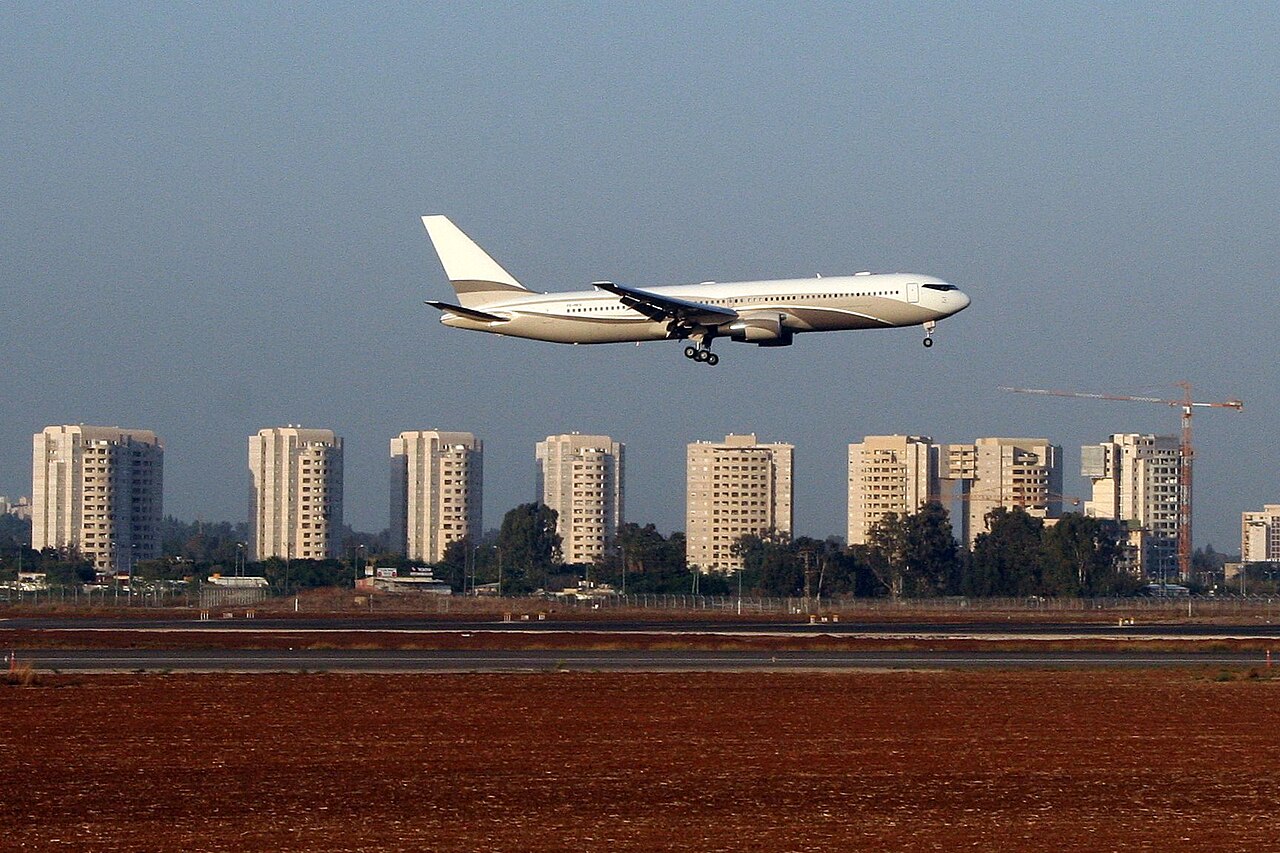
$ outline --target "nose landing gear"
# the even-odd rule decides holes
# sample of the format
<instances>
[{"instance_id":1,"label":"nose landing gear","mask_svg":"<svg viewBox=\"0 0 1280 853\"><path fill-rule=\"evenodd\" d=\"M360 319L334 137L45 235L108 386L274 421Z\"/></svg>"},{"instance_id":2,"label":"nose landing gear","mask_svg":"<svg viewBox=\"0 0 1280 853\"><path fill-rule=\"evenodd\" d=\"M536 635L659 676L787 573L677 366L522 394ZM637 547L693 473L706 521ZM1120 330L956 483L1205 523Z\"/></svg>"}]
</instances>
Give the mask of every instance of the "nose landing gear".
<instances>
[{"instance_id":1,"label":"nose landing gear","mask_svg":"<svg viewBox=\"0 0 1280 853\"><path fill-rule=\"evenodd\" d=\"M924 330L925 328L926 336L922 342L924 347L928 348L933 346L933 341L932 336L937 323L938 322L932 320L922 323Z\"/></svg>"}]
</instances>

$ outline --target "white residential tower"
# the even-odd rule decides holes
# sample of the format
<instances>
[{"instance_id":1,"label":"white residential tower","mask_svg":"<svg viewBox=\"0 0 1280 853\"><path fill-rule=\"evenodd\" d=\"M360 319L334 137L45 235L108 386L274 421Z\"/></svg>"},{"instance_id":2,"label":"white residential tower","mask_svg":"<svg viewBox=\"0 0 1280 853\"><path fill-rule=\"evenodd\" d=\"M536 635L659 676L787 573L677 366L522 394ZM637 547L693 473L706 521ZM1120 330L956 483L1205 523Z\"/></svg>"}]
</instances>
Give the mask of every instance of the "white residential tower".
<instances>
[{"instance_id":1,"label":"white residential tower","mask_svg":"<svg viewBox=\"0 0 1280 853\"><path fill-rule=\"evenodd\" d=\"M572 433L550 436L536 445L538 496L542 503L557 512L557 532L561 538L562 559L569 564L591 563L603 556L607 546L615 537L623 517L624 501L624 445L607 436Z\"/></svg>"},{"instance_id":2,"label":"white residential tower","mask_svg":"<svg viewBox=\"0 0 1280 853\"><path fill-rule=\"evenodd\" d=\"M162 515L163 467L163 443L151 430L79 425L50 426L33 436L32 495L32 547L37 550L48 548L69 549L92 561L98 572L130 573L138 560L156 559L161 555L160 526Z\"/></svg>"},{"instance_id":3,"label":"white residential tower","mask_svg":"<svg viewBox=\"0 0 1280 853\"><path fill-rule=\"evenodd\" d=\"M390 530L392 547L412 559L434 564L443 560L449 544L470 537L477 541L482 531L482 491L483 443L470 432L405 431L390 442L391 498Z\"/></svg>"},{"instance_id":4,"label":"white residential tower","mask_svg":"<svg viewBox=\"0 0 1280 853\"><path fill-rule=\"evenodd\" d=\"M332 430L290 427L264 428L249 439L248 452L251 479L250 550L257 561L277 556L286 559L323 559L340 557L343 516L343 442Z\"/></svg>"}]
</instances>

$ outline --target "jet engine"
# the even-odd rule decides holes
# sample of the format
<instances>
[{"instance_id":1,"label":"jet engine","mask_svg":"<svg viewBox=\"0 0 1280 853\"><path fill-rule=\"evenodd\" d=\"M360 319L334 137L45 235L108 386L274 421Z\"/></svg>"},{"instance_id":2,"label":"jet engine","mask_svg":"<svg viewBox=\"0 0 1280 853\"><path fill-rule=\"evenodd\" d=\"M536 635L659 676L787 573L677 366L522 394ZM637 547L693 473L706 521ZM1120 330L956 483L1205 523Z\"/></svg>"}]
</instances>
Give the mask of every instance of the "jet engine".
<instances>
[{"instance_id":1,"label":"jet engine","mask_svg":"<svg viewBox=\"0 0 1280 853\"><path fill-rule=\"evenodd\" d=\"M729 336L733 341L755 343L760 346L788 346L792 344L792 332L782 326L782 315L750 316L734 321L728 325Z\"/></svg>"}]
</instances>

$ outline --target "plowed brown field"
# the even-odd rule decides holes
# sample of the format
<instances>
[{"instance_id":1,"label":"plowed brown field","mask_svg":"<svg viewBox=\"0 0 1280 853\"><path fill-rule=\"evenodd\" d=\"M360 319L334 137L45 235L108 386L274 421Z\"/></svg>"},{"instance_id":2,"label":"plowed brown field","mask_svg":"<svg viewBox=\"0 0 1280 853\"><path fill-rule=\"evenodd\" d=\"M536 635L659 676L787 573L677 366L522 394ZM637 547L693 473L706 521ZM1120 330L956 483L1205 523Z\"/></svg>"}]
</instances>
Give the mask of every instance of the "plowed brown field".
<instances>
[{"instance_id":1,"label":"plowed brown field","mask_svg":"<svg viewBox=\"0 0 1280 853\"><path fill-rule=\"evenodd\" d=\"M1274 818L1280 774L1280 682L1243 677L1219 682L1216 672L984 672L777 674L263 675L46 677L37 687L0 686L0 848L20 850L800 850L1280 850L1280 821Z\"/></svg>"}]
</instances>

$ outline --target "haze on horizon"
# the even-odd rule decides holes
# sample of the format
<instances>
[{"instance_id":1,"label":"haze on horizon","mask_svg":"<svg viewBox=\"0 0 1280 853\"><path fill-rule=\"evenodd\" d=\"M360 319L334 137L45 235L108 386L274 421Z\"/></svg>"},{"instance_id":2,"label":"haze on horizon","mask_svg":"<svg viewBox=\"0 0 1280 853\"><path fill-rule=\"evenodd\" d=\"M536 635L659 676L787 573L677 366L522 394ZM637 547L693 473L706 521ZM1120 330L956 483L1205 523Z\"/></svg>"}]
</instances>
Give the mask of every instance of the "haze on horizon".
<instances>
[{"instance_id":1,"label":"haze on horizon","mask_svg":"<svg viewBox=\"0 0 1280 853\"><path fill-rule=\"evenodd\" d=\"M534 494L534 442L554 432L603 432L627 444L627 520L683 528L684 444L740 431L797 445L796 532L844 535L846 445L868 434L913 433L953 442L984 436L1046 436L1065 448L1067 492L1084 496L1078 448L1115 432L1176 432L1177 412L1160 406L1033 398L996 391L1007 384L1175 396L1186 378L1201 399L1243 398L1246 411L1197 414L1196 545L1238 549L1240 512L1280 501L1274 451L1278 250L1280 10L1269 4L863 4L602 5L398 6L225 4L167 7L14 3L0 22L4 198L0 494L30 494L31 434L49 424L81 422L152 428L166 441L165 511L184 519L243 520L247 505L246 438L261 427L295 423L335 429L346 441L346 521L363 530L387 526L387 441L402 429L469 429L486 441L485 526ZM445 212L530 288L568 291L604 278L635 286L879 270L938 274L973 296L973 306L940 326L931 351L915 329L803 336L787 350L720 343L718 368L690 364L673 344L566 347L446 330L422 300L452 297L418 216Z\"/></svg>"}]
</instances>

